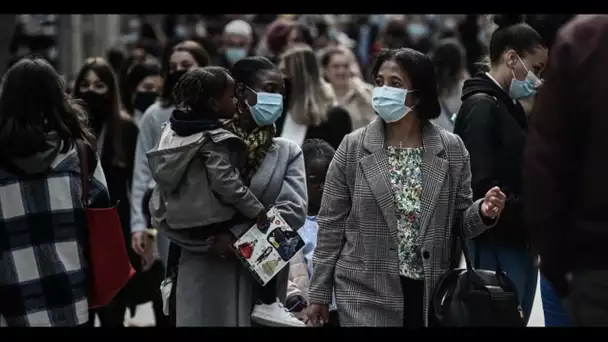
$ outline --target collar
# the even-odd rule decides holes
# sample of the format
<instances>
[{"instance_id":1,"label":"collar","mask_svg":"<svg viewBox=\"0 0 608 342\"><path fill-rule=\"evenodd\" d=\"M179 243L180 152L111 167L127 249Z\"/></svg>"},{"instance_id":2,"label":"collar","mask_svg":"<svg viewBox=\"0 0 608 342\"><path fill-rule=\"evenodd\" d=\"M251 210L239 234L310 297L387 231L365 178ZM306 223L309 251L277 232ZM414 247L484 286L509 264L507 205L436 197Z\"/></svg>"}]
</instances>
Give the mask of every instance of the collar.
<instances>
[{"instance_id":1,"label":"collar","mask_svg":"<svg viewBox=\"0 0 608 342\"><path fill-rule=\"evenodd\" d=\"M485 72L486 76L489 78L502 89L502 87L497 81L489 72ZM516 103L516 100L512 99L513 102Z\"/></svg>"},{"instance_id":2,"label":"collar","mask_svg":"<svg viewBox=\"0 0 608 342\"><path fill-rule=\"evenodd\" d=\"M385 148L386 144L385 140L384 123L381 118L377 118L367 126L364 132L363 145L368 152L372 153ZM444 145L438 128L430 122L422 123L422 143L424 150L429 152L434 155L438 155L444 151Z\"/></svg>"}]
</instances>

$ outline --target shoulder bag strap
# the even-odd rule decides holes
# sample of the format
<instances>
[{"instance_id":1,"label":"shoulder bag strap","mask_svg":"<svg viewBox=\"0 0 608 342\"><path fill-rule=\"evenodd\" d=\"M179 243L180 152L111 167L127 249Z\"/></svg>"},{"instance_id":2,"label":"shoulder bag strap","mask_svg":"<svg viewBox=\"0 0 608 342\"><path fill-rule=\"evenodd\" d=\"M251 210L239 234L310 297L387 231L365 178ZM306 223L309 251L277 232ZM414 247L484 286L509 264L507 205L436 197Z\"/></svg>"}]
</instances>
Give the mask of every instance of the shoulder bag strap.
<instances>
[{"instance_id":1,"label":"shoulder bag strap","mask_svg":"<svg viewBox=\"0 0 608 342\"><path fill-rule=\"evenodd\" d=\"M87 148L84 142L80 140L76 140L75 143L77 151L78 156L80 161L80 167L82 190L82 199L84 208L88 208L89 203L88 202L88 198L89 172L88 163Z\"/></svg>"}]
</instances>

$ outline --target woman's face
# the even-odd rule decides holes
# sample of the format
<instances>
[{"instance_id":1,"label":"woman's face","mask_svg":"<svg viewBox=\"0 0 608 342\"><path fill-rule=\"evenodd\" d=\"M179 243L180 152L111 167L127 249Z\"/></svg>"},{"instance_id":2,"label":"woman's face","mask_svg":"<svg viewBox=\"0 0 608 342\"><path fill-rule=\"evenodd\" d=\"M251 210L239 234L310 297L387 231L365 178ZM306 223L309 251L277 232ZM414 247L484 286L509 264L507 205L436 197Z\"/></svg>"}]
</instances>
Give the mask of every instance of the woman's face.
<instances>
[{"instance_id":1,"label":"woman's face","mask_svg":"<svg viewBox=\"0 0 608 342\"><path fill-rule=\"evenodd\" d=\"M349 60L345 53L334 53L330 58L329 62L326 69L326 75L332 85L337 86L343 86L347 85L350 78L349 67Z\"/></svg>"},{"instance_id":2,"label":"woman's face","mask_svg":"<svg viewBox=\"0 0 608 342\"><path fill-rule=\"evenodd\" d=\"M534 50L535 52L532 54L528 54L523 57L518 58L517 54L513 50L509 55L509 60L511 69L516 79L523 81L526 79L527 72L530 71L535 74L539 78L541 78L542 73L544 70L547 63L548 57L548 50L545 48L539 48Z\"/></svg>"},{"instance_id":3,"label":"woman's face","mask_svg":"<svg viewBox=\"0 0 608 342\"><path fill-rule=\"evenodd\" d=\"M163 81L160 75L152 75L144 78L138 85L135 91L138 92L159 92L162 87Z\"/></svg>"},{"instance_id":4,"label":"woman's face","mask_svg":"<svg viewBox=\"0 0 608 342\"><path fill-rule=\"evenodd\" d=\"M170 58L169 65L169 69L170 73L178 71L189 71L199 66L197 62L189 52L183 51L174 51Z\"/></svg>"},{"instance_id":5,"label":"woman's face","mask_svg":"<svg viewBox=\"0 0 608 342\"><path fill-rule=\"evenodd\" d=\"M292 28L287 36L287 44L285 50L285 51L289 49L295 45L303 42L302 37L300 31L297 27L293 27L295 28Z\"/></svg>"},{"instance_id":6,"label":"woman's face","mask_svg":"<svg viewBox=\"0 0 608 342\"><path fill-rule=\"evenodd\" d=\"M135 109L136 109L143 113L147 108L155 102L157 97L161 92L163 81L160 75L151 75L144 78L137 86L135 90L132 95L131 101Z\"/></svg>"},{"instance_id":7,"label":"woman's face","mask_svg":"<svg viewBox=\"0 0 608 342\"><path fill-rule=\"evenodd\" d=\"M101 80L98 76L93 70L87 71L82 80L78 85L79 90L81 93L92 92L96 93L100 95L104 95L108 93L109 89L109 86Z\"/></svg>"},{"instance_id":8,"label":"woman's face","mask_svg":"<svg viewBox=\"0 0 608 342\"><path fill-rule=\"evenodd\" d=\"M406 89L408 91L412 91L414 90L410 79L406 72L393 60L388 60L382 63L379 69L374 82L376 87L388 86L389 87ZM405 103L410 108L416 104L417 100L408 93Z\"/></svg>"},{"instance_id":9,"label":"woman's face","mask_svg":"<svg viewBox=\"0 0 608 342\"><path fill-rule=\"evenodd\" d=\"M261 92L281 94L284 95L285 93L285 86L282 74L276 69L271 70L264 70L259 72L258 79L256 83L250 89L245 86L244 93L239 100L239 102L244 102L245 99L250 106L254 106L257 102L257 94L255 93Z\"/></svg>"},{"instance_id":10,"label":"woman's face","mask_svg":"<svg viewBox=\"0 0 608 342\"><path fill-rule=\"evenodd\" d=\"M145 50L140 48L136 48L131 51L131 55L133 59L133 64L138 63L142 63L146 60L147 54Z\"/></svg>"},{"instance_id":11,"label":"woman's face","mask_svg":"<svg viewBox=\"0 0 608 342\"><path fill-rule=\"evenodd\" d=\"M240 84L237 90L237 106L239 112L244 119L243 122L250 123L254 122L250 109L251 106L255 106L257 103L257 93L261 92L279 94L285 96L285 83L282 75L277 68L270 70L263 70L258 72L256 83L250 87ZM284 98L282 102L286 102Z\"/></svg>"}]
</instances>

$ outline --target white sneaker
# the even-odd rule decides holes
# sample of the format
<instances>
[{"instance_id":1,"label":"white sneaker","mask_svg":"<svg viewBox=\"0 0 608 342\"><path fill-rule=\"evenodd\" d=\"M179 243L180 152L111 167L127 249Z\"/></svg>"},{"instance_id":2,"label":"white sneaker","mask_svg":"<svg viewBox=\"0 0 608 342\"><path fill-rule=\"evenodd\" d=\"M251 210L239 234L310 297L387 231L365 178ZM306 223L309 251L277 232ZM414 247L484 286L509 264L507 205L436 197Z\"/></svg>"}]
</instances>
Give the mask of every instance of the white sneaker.
<instances>
[{"instance_id":1,"label":"white sneaker","mask_svg":"<svg viewBox=\"0 0 608 342\"><path fill-rule=\"evenodd\" d=\"M258 324L273 327L306 327L305 323L299 320L290 312L289 312L277 298L277 301L271 304L256 304L250 317L253 321Z\"/></svg>"}]
</instances>

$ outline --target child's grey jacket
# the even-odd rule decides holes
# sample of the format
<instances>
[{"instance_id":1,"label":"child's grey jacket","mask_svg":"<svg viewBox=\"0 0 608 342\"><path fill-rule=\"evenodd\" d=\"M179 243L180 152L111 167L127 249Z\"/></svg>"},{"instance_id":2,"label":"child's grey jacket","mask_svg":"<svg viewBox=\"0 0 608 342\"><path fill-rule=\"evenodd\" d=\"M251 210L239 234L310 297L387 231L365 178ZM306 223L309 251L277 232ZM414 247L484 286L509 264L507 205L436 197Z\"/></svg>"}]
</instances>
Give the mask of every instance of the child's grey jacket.
<instances>
[{"instance_id":1,"label":"child's grey jacket","mask_svg":"<svg viewBox=\"0 0 608 342\"><path fill-rule=\"evenodd\" d=\"M237 168L244 163L245 147L241 139L227 130L220 128L184 137L178 136L167 122L163 127L160 141L154 149L147 153L149 165L156 184L150 203L152 225L162 230L167 229L175 231L204 226L227 221L233 218L237 210L245 216L252 219L265 208L242 181Z\"/></svg>"}]
</instances>

